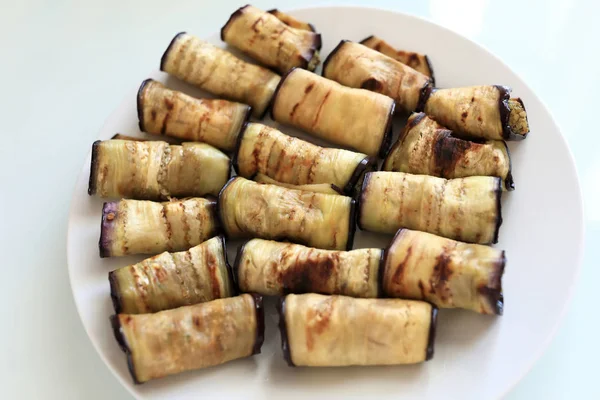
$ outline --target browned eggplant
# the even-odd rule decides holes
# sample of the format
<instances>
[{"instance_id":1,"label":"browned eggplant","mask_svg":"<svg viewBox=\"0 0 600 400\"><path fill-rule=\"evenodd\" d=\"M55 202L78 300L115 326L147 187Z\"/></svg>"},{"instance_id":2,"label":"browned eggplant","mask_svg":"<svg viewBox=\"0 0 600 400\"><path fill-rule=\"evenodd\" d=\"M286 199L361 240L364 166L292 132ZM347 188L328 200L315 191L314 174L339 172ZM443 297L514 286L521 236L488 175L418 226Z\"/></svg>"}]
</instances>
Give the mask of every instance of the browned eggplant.
<instances>
[{"instance_id":1,"label":"browned eggplant","mask_svg":"<svg viewBox=\"0 0 600 400\"><path fill-rule=\"evenodd\" d=\"M147 141L143 138L135 137L118 133L111 137L111 140L119 140L138 141Z\"/></svg>"},{"instance_id":2,"label":"browned eggplant","mask_svg":"<svg viewBox=\"0 0 600 400\"><path fill-rule=\"evenodd\" d=\"M349 87L367 89L391 97L402 110L415 112L423 95L425 96L431 86L431 79L427 76L388 56L361 44L344 40L332 51L323 64L323 76Z\"/></svg>"},{"instance_id":3,"label":"browned eggplant","mask_svg":"<svg viewBox=\"0 0 600 400\"><path fill-rule=\"evenodd\" d=\"M343 296L326 296L318 294L306 294L298 295L290 294L281 300L279 307L280 318L279 325L281 333L284 357L290 366L308 366L317 367L332 366L413 364L429 360L433 357L437 312L437 308L426 302L395 299L360 299Z\"/></svg>"},{"instance_id":4,"label":"browned eggplant","mask_svg":"<svg viewBox=\"0 0 600 400\"><path fill-rule=\"evenodd\" d=\"M382 260L383 250L374 248L340 251L323 250L295 244L258 239L253 239L240 248L234 266L234 278L242 292L254 292L265 295L280 295L290 293L308 293L337 294L355 297L374 298L379 296L378 275Z\"/></svg>"},{"instance_id":5,"label":"browned eggplant","mask_svg":"<svg viewBox=\"0 0 600 400\"><path fill-rule=\"evenodd\" d=\"M374 172L366 174L360 196L358 221L360 229L385 233L394 233L400 228L405 228L423 231L466 242L484 244L497 243L499 228L502 222L500 203L502 191L502 180L497 177L469 177L446 180L442 178L398 172Z\"/></svg>"},{"instance_id":6,"label":"browned eggplant","mask_svg":"<svg viewBox=\"0 0 600 400\"><path fill-rule=\"evenodd\" d=\"M243 61L225 50L215 46L194 36L181 32L174 37L161 59L161 70L189 83L218 96L253 106L253 117L262 118L267 109L276 88L280 80L280 76L265 68Z\"/></svg>"},{"instance_id":7,"label":"browned eggplant","mask_svg":"<svg viewBox=\"0 0 600 400\"><path fill-rule=\"evenodd\" d=\"M296 185L285 183L280 182L273 179L261 173L257 173L253 178L254 181L258 183L269 184L281 186L285 188L326 194L340 195L344 194L342 190L338 186L331 184L314 184Z\"/></svg>"},{"instance_id":8,"label":"browned eggplant","mask_svg":"<svg viewBox=\"0 0 600 400\"><path fill-rule=\"evenodd\" d=\"M239 134L244 124L249 118L251 111L251 107L245 104L216 99L198 99L168 88L159 82L149 79L143 82L139 88L137 100L137 110L140 130L151 134L171 136L182 140L204 142L223 150L230 151L234 148Z\"/></svg>"},{"instance_id":9,"label":"browned eggplant","mask_svg":"<svg viewBox=\"0 0 600 400\"><path fill-rule=\"evenodd\" d=\"M431 78L433 85L435 82L433 68L427 55L409 51L397 50L382 39L375 36L369 36L361 41L360 44L375 50L402 63Z\"/></svg>"},{"instance_id":10,"label":"browned eggplant","mask_svg":"<svg viewBox=\"0 0 600 400\"><path fill-rule=\"evenodd\" d=\"M392 133L392 119L396 103L392 98L366 90L349 88L305 70L296 68L283 77L274 96L271 115L275 121L297 127L315 136L339 145L347 146L371 156L384 155L389 147Z\"/></svg>"},{"instance_id":11,"label":"browned eggplant","mask_svg":"<svg viewBox=\"0 0 600 400\"><path fill-rule=\"evenodd\" d=\"M425 102L423 111L441 124L454 131L469 137L496 140L520 140L525 138L529 131L527 115L524 105L520 98L510 98L511 89L505 86L493 85L495 86L477 86L447 89L433 89Z\"/></svg>"},{"instance_id":12,"label":"browned eggplant","mask_svg":"<svg viewBox=\"0 0 600 400\"><path fill-rule=\"evenodd\" d=\"M277 17L281 21L287 25L293 28L314 32L316 32L315 26L310 23L304 22L297 19L276 9L272 9L267 11L269 13Z\"/></svg>"},{"instance_id":13,"label":"browned eggplant","mask_svg":"<svg viewBox=\"0 0 600 400\"><path fill-rule=\"evenodd\" d=\"M466 140L456 137L453 133L422 113L416 113L411 115L402 133L383 163L383 170L435 176L446 178L458 178L470 176L496 176L502 178L506 190L514 190L514 184L511 172L511 163L509 150L504 141L487 140L478 142Z\"/></svg>"},{"instance_id":14,"label":"browned eggplant","mask_svg":"<svg viewBox=\"0 0 600 400\"><path fill-rule=\"evenodd\" d=\"M88 194L103 197L121 197L148 200L166 199L172 196L178 197L212 195L217 195L230 176L230 159L223 153L210 145L202 143L184 143L180 145L173 145L160 141L142 141L109 140L94 142L92 149L91 164Z\"/></svg>"},{"instance_id":15,"label":"browned eggplant","mask_svg":"<svg viewBox=\"0 0 600 400\"><path fill-rule=\"evenodd\" d=\"M264 314L262 296L245 294L240 296L222 299L149 314L120 314L111 316L111 323L115 337L122 350L126 353L128 364L134 383L138 384L186 371L222 364L226 362L260 353L264 338Z\"/></svg>"},{"instance_id":16,"label":"browned eggplant","mask_svg":"<svg viewBox=\"0 0 600 400\"><path fill-rule=\"evenodd\" d=\"M289 189L274 185L260 184L241 177L233 177L220 193L218 201L218 212L225 233L231 238L248 237L255 237L278 240L288 240L314 247L336 250L352 249L355 226L355 202L350 197L309 192Z\"/></svg>"},{"instance_id":17,"label":"browned eggplant","mask_svg":"<svg viewBox=\"0 0 600 400\"><path fill-rule=\"evenodd\" d=\"M218 230L216 207L216 201L202 198L191 198L183 200L175 200L162 203L147 201L125 200L104 203L102 212L101 235L99 243L100 257L110 257L137 254L155 254L165 251L179 251L188 249L203 242L216 234Z\"/></svg>"},{"instance_id":18,"label":"browned eggplant","mask_svg":"<svg viewBox=\"0 0 600 400\"><path fill-rule=\"evenodd\" d=\"M395 297L428 301L441 308L464 308L484 314L493 314L502 315L503 311L502 274L503 276L506 260L504 251L487 246L476 244L463 243L424 232L400 229L385 252L382 282L383 293L387 297Z\"/></svg>"},{"instance_id":19,"label":"browned eggplant","mask_svg":"<svg viewBox=\"0 0 600 400\"><path fill-rule=\"evenodd\" d=\"M249 178L260 172L280 182L296 185L306 185L320 183L334 184L350 193L365 171L374 169L376 161L365 154L334 148L324 148L284 134L276 129L263 124L249 123L241 135L238 147L233 160L233 165L238 175Z\"/></svg>"},{"instance_id":20,"label":"browned eggplant","mask_svg":"<svg viewBox=\"0 0 600 400\"><path fill-rule=\"evenodd\" d=\"M151 313L168 309L210 301L220 298L230 297L235 294L231 271L227 261L223 236L210 239L184 252L171 253L165 252L132 265L109 272L109 280L114 309L116 313L135 314Z\"/></svg>"},{"instance_id":21,"label":"browned eggplant","mask_svg":"<svg viewBox=\"0 0 600 400\"><path fill-rule=\"evenodd\" d=\"M138 141L142 142L146 141L152 141L152 138L142 137L138 137L117 133L111 137L111 140L115 140ZM153 140L158 141L164 141L170 144L181 144L181 140L172 137L166 136L162 136L159 138Z\"/></svg>"},{"instance_id":22,"label":"browned eggplant","mask_svg":"<svg viewBox=\"0 0 600 400\"><path fill-rule=\"evenodd\" d=\"M230 45L235 47L261 63L282 73L286 73L290 69L296 67L303 68L313 71L319 64L319 52L321 48L321 35L314 32L295 28L280 20L277 16L259 9L250 5L246 5L235 11L221 30L221 39Z\"/></svg>"}]
</instances>

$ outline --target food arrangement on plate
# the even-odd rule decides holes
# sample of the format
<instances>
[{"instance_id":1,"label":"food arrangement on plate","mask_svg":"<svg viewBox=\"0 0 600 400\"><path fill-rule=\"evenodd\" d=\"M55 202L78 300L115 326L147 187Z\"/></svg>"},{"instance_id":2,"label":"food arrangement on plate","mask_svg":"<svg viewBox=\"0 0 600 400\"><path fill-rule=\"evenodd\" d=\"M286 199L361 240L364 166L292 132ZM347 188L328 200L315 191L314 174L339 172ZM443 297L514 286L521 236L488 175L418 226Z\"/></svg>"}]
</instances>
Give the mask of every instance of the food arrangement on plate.
<instances>
[{"instance_id":1,"label":"food arrangement on plate","mask_svg":"<svg viewBox=\"0 0 600 400\"><path fill-rule=\"evenodd\" d=\"M530 130L524 105L505 85L435 88L432 64L426 55L397 50L375 35L358 42L343 40L324 60L322 76L313 72L320 64L321 36L313 25L275 10L265 12L247 5L234 12L220 32L222 40L257 61L254 65L223 49L183 32L174 37L159 63L162 71L213 94L219 99L199 99L171 89L154 80L143 81L136 98L140 131L160 136L151 141L122 135L93 143L88 194L117 200L104 203L101 213L100 258L142 254L155 255L134 265L124 265L108 274L115 315L110 318L115 336L126 355L133 380L137 383L258 354L264 341L264 296L281 296L278 305L282 355L291 367L412 364L433 359L438 308L461 308L484 314L503 314L502 277L506 262L505 251L488 246L499 241L502 194L515 189L507 140L523 140ZM356 226L362 230L389 234L388 248L353 249ZM325 148L286 134L287 125L332 144ZM236 237L250 240L239 248L233 267L227 261L226 246ZM393 117L405 113L411 114L393 146ZM268 110L277 127L260 123Z\"/></svg>"}]
</instances>

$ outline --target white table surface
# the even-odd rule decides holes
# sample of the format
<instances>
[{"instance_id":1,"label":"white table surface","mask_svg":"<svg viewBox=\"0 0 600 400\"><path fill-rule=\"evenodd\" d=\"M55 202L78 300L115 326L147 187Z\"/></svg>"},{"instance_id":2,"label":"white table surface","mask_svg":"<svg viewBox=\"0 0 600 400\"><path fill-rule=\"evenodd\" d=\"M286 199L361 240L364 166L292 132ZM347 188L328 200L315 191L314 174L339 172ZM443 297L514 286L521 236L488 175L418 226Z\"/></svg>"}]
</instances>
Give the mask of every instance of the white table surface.
<instances>
[{"instance_id":1,"label":"white table surface","mask_svg":"<svg viewBox=\"0 0 600 400\"><path fill-rule=\"evenodd\" d=\"M104 120L132 87L136 86L157 63L170 38L182 29L205 37L218 30L232 11L244 3L226 0L210 1L98 1L93 4L80 1L0 1L0 72L3 79L0 91L0 153L2 192L0 199L0 239L2 254L0 354L0 399L126 399L131 398L100 360L83 330L72 299L66 264L66 227L71 192L86 155ZM597 361L600 355L596 339L599 326L595 304L600 278L599 252L600 224L600 134L597 121L600 113L598 67L600 59L598 51L600 3L596 1L542 0L531 1L433 0L426 2L381 0L352 2L416 14L447 26L479 42L506 61L534 89L554 114L575 156L584 195L586 210L586 246L583 268L569 312L547 352L509 395L507 399L600 399ZM283 10L321 4L315 1L281 0L277 3L256 0L253 4L264 9L276 7ZM543 276L533 284L544 285Z\"/></svg>"}]
</instances>

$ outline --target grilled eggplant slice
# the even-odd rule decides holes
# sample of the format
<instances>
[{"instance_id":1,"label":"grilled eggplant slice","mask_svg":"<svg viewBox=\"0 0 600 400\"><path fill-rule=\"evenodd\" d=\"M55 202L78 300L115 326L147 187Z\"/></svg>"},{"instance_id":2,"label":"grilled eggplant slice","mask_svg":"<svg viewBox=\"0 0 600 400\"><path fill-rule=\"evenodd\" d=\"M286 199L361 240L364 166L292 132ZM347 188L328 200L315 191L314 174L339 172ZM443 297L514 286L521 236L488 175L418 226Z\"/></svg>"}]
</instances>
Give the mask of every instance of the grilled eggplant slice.
<instances>
[{"instance_id":1,"label":"grilled eggplant slice","mask_svg":"<svg viewBox=\"0 0 600 400\"><path fill-rule=\"evenodd\" d=\"M101 235L99 243L100 257L111 257L138 254L155 254L165 251L181 251L197 245L214 236L218 230L216 207L216 201L202 198L192 198L183 200L160 203L148 201L124 200L104 203L102 212Z\"/></svg>"},{"instance_id":2,"label":"grilled eggplant slice","mask_svg":"<svg viewBox=\"0 0 600 400\"><path fill-rule=\"evenodd\" d=\"M170 136L187 141L193 141L204 142L226 151L231 151L235 146L239 134L244 124L249 118L251 111L251 107L245 104L215 99L197 99L180 92L169 89L160 82L149 79L142 83L138 92L137 103L137 109L140 129L151 134Z\"/></svg>"},{"instance_id":3,"label":"grilled eggplant slice","mask_svg":"<svg viewBox=\"0 0 600 400\"><path fill-rule=\"evenodd\" d=\"M343 191L338 187L332 184L316 184L296 185L285 183L280 182L273 179L263 174L259 173L254 176L253 180L258 183L269 184L281 186L285 188L312 192L319 193L335 195L343 195Z\"/></svg>"},{"instance_id":4,"label":"grilled eggplant slice","mask_svg":"<svg viewBox=\"0 0 600 400\"><path fill-rule=\"evenodd\" d=\"M326 296L318 294L307 294L297 295L291 294L283 298L279 306L281 335L284 357L290 366L308 366L317 367L332 366L413 364L429 360L433 357L437 308L425 302L395 299L360 299L343 296Z\"/></svg>"},{"instance_id":5,"label":"grilled eggplant slice","mask_svg":"<svg viewBox=\"0 0 600 400\"><path fill-rule=\"evenodd\" d=\"M384 268L382 280L383 292L386 297L395 297L428 301L441 308L464 308L484 314L502 314L503 310L502 277L506 261L504 251L483 245L463 243L424 232L400 229L385 252Z\"/></svg>"},{"instance_id":6,"label":"grilled eggplant slice","mask_svg":"<svg viewBox=\"0 0 600 400\"><path fill-rule=\"evenodd\" d=\"M260 353L264 337L264 314L262 296L245 294L240 296L215 300L205 303L196 304L150 314L120 314L110 317L115 337L122 350L126 353L130 372L136 384L186 371L222 364L226 362Z\"/></svg>"},{"instance_id":7,"label":"grilled eggplant slice","mask_svg":"<svg viewBox=\"0 0 600 400\"><path fill-rule=\"evenodd\" d=\"M160 141L142 141L108 140L93 143L88 194L103 197L121 197L148 200L166 199L172 196L178 197L212 195L217 195L230 176L230 159L223 153L210 145L202 143L184 143L180 145L173 145Z\"/></svg>"},{"instance_id":8,"label":"grilled eggplant slice","mask_svg":"<svg viewBox=\"0 0 600 400\"><path fill-rule=\"evenodd\" d=\"M358 219L359 227L364 230L387 233L395 233L400 227L423 231L466 242L485 244L497 242L499 228L502 221L500 205L502 190L501 178L494 177L469 177L446 180L442 178L398 172L375 172L366 174L360 196L359 214Z\"/></svg>"},{"instance_id":9,"label":"grilled eggplant slice","mask_svg":"<svg viewBox=\"0 0 600 400\"><path fill-rule=\"evenodd\" d=\"M220 193L218 203L218 212L225 233L232 238L247 237L256 237L277 240L285 240L325 249L340 250L352 248L355 227L354 200L349 197L293 190L274 185L260 184L237 176L230 180Z\"/></svg>"},{"instance_id":10,"label":"grilled eggplant slice","mask_svg":"<svg viewBox=\"0 0 600 400\"><path fill-rule=\"evenodd\" d=\"M221 30L221 39L230 45L235 47L261 63L282 73L286 73L290 69L295 67L304 68L312 71L319 65L319 52L321 48L321 35L314 32L295 28L280 20L277 16L259 9L250 5L246 5L235 11Z\"/></svg>"},{"instance_id":11,"label":"grilled eggplant slice","mask_svg":"<svg viewBox=\"0 0 600 400\"><path fill-rule=\"evenodd\" d=\"M402 63L431 78L433 84L435 84L433 69L428 56L420 53L400 50L397 50L382 39L375 36L369 36L361 41L360 44L375 50Z\"/></svg>"},{"instance_id":12,"label":"grilled eggplant slice","mask_svg":"<svg viewBox=\"0 0 600 400\"><path fill-rule=\"evenodd\" d=\"M323 65L323 76L349 87L366 89L389 96L395 100L398 107L406 111L416 111L422 96L428 93L427 89L431 86L431 79L400 62L377 51L360 44L344 40L330 53Z\"/></svg>"},{"instance_id":13,"label":"grilled eggplant slice","mask_svg":"<svg viewBox=\"0 0 600 400\"><path fill-rule=\"evenodd\" d=\"M258 239L253 239L241 247L234 265L234 274L241 292L254 292L266 295L280 295L290 293L308 293L337 294L355 297L373 298L378 296L378 274L384 250L372 248L347 251L335 251L318 249L295 244Z\"/></svg>"},{"instance_id":14,"label":"grilled eggplant slice","mask_svg":"<svg viewBox=\"0 0 600 400\"><path fill-rule=\"evenodd\" d=\"M306 22L300 21L297 19L276 9L272 9L267 11L269 13L277 17L280 21L293 28L314 32L316 32L314 25Z\"/></svg>"},{"instance_id":15,"label":"grilled eggplant slice","mask_svg":"<svg viewBox=\"0 0 600 400\"><path fill-rule=\"evenodd\" d=\"M324 148L284 134L278 130L262 124L249 123L242 135L233 165L238 175L249 178L258 173L264 174L280 182L296 185L305 185L319 183L333 184L350 192L367 169L374 169L374 160L365 154L352 152L347 150L331 148Z\"/></svg>"},{"instance_id":16,"label":"grilled eggplant slice","mask_svg":"<svg viewBox=\"0 0 600 400\"><path fill-rule=\"evenodd\" d=\"M218 96L253 106L253 117L262 118L270 102L274 92L280 80L280 76L265 68L245 62L227 51L186 33L182 32L176 35L162 57L161 62L161 70L189 83Z\"/></svg>"},{"instance_id":17,"label":"grilled eggplant slice","mask_svg":"<svg viewBox=\"0 0 600 400\"><path fill-rule=\"evenodd\" d=\"M371 156L384 155L390 145L392 129L392 117L394 113L395 105L393 98L365 90L349 88L305 70L293 68L282 80L274 97L271 115L275 121L297 127L315 136L339 145L350 147Z\"/></svg>"},{"instance_id":18,"label":"grilled eggplant slice","mask_svg":"<svg viewBox=\"0 0 600 400\"><path fill-rule=\"evenodd\" d=\"M215 237L184 252L171 253L165 252L136 264L114 270L109 273L109 280L115 313L137 314L150 313L209 301L234 296L234 288L226 257L224 237Z\"/></svg>"},{"instance_id":19,"label":"grilled eggplant slice","mask_svg":"<svg viewBox=\"0 0 600 400\"><path fill-rule=\"evenodd\" d=\"M466 140L456 137L453 133L422 113L412 114L398 140L391 150L383 164L383 170L435 176L446 178L458 178L470 176L496 176L502 178L507 190L514 190L514 184L511 172L511 162L509 152L505 142L492 140L475 142Z\"/></svg>"},{"instance_id":20,"label":"grilled eggplant slice","mask_svg":"<svg viewBox=\"0 0 600 400\"><path fill-rule=\"evenodd\" d=\"M510 98L511 89L504 86L494 85L496 86L477 86L447 89L433 89L424 104L424 112L441 124L454 131L469 137L496 140L520 140L525 138L529 131L527 115L524 105L520 98Z\"/></svg>"}]
</instances>

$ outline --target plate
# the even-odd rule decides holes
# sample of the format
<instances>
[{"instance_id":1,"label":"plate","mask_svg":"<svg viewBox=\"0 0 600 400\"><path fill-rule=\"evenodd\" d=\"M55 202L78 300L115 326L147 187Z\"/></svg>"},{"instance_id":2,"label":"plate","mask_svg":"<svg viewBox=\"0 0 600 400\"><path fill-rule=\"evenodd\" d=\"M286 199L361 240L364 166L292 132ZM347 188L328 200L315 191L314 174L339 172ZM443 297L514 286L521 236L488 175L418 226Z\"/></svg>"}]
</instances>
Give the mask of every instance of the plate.
<instances>
[{"instance_id":1,"label":"plate","mask_svg":"<svg viewBox=\"0 0 600 400\"><path fill-rule=\"evenodd\" d=\"M273 298L266 301L266 338L261 355L202 370L190 372L134 386L128 371L125 357L114 339L108 319L113 312L107 276L110 270L137 262L145 257L99 259L98 244L102 199L87 196L90 159L89 155L76 184L70 210L67 247L69 271L74 298L87 334L106 365L134 396L141 399L217 397L221 398L296 399L362 398L366 395L382 399L403 397L425 399L454 398L471 399L496 398L502 396L527 372L549 343L566 309L580 265L583 239L583 220L581 194L572 156L564 139L548 110L526 84L499 59L480 46L451 31L419 18L383 10L351 7L328 7L297 10L291 14L316 26L323 36L322 55L327 55L341 39L360 40L372 34L382 37L396 47L428 54L432 62L439 88L483 84L502 84L511 86L527 107L531 132L525 141L510 143L516 191L504 194L502 202L503 221L497 246L506 250L508 262L504 279L505 312L503 317L485 316L462 310L440 310L434 360L418 365L408 366L329 368L289 368L283 360ZM137 86L147 76L143 76L106 122L99 134L99 139L108 139L115 133L143 136L138 130L135 103ZM392 236L368 234L358 231L354 247L386 247ZM191 95L201 96L205 94L156 70L148 76ZM228 250L230 261L234 260L237 242L230 242ZM284 132L306 138L296 130L281 127ZM222 46L217 33L208 40ZM401 122L395 125L395 135L400 129ZM165 49L171 38L164 37ZM221 15L224 23L229 15ZM161 54L156 54L157 65Z\"/></svg>"}]
</instances>

